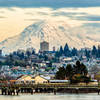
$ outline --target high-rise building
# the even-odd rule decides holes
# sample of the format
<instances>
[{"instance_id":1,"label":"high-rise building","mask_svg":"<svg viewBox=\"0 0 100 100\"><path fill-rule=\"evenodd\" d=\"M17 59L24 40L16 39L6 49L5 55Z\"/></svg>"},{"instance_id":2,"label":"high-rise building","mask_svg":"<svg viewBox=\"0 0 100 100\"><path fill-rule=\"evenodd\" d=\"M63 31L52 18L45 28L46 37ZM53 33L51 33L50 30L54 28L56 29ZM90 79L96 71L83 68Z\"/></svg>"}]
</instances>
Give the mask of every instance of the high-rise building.
<instances>
[{"instance_id":1,"label":"high-rise building","mask_svg":"<svg viewBox=\"0 0 100 100\"><path fill-rule=\"evenodd\" d=\"M0 56L2 56L2 50L0 50Z\"/></svg>"},{"instance_id":2,"label":"high-rise building","mask_svg":"<svg viewBox=\"0 0 100 100\"><path fill-rule=\"evenodd\" d=\"M45 51L49 51L49 43L45 41L44 41L40 43L40 51L44 52Z\"/></svg>"}]
</instances>

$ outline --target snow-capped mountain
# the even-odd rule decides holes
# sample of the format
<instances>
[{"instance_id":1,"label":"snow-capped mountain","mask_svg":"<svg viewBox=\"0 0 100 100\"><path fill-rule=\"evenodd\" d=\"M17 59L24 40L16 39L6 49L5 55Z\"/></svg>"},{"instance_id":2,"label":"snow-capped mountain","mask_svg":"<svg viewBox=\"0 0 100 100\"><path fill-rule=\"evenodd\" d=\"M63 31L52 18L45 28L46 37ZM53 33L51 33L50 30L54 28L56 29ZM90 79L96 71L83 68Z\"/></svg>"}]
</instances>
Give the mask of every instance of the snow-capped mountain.
<instances>
[{"instance_id":1,"label":"snow-capped mountain","mask_svg":"<svg viewBox=\"0 0 100 100\"><path fill-rule=\"evenodd\" d=\"M52 50L52 47L56 47L57 50L60 45L64 46L67 42L70 47L82 48L85 47L90 47L94 45L98 45L100 42L100 41L98 41L89 34L88 33L89 30L84 27L85 28L81 27L70 27L67 23L67 22L50 21L46 21L42 20L44 21L39 21L31 25L24 29L24 31L18 35L7 39L3 41L0 43L0 47L3 51L4 53L8 53L14 51L16 51L18 49L25 49L30 48L32 47L36 49L36 51L38 51L40 47L40 42L46 40L44 41L48 41L50 46L50 50Z\"/></svg>"}]
</instances>

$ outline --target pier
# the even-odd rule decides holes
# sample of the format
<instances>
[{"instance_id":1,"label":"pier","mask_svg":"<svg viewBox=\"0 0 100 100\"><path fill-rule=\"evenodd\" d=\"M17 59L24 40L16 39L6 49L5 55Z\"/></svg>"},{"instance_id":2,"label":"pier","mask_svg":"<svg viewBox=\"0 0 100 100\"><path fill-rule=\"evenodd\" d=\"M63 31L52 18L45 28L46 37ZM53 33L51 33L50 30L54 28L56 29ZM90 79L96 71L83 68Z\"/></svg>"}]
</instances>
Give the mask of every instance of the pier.
<instances>
[{"instance_id":1,"label":"pier","mask_svg":"<svg viewBox=\"0 0 100 100\"><path fill-rule=\"evenodd\" d=\"M0 86L1 91L1 95L19 95L19 93L28 93L32 94L37 93L54 93L55 96L56 94L57 93L78 93L76 94L81 93L96 93L100 94L100 87L97 85L92 85L94 86L90 85L82 85L84 86L80 85L76 85L62 84L55 84L45 83L43 84L24 84L16 85L18 84L4 85Z\"/></svg>"}]
</instances>

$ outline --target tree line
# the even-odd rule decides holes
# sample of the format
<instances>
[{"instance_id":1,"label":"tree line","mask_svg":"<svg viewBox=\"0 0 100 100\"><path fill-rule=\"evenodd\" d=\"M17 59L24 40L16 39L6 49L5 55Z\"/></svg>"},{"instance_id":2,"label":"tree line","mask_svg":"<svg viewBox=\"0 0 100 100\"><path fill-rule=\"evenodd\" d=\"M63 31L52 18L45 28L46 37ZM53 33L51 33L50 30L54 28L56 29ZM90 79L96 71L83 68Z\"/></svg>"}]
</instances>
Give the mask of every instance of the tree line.
<instances>
[{"instance_id":1,"label":"tree line","mask_svg":"<svg viewBox=\"0 0 100 100\"><path fill-rule=\"evenodd\" d=\"M72 56L79 56L79 52L80 52L85 55L88 58L94 57L94 58L100 58L100 46L98 46L98 48L95 45L92 47L92 49L87 49L86 47L83 51L82 51L82 49L81 50L77 50L77 48L73 48L71 49L69 47L68 44L66 43L64 47L60 46L59 50L56 52L56 57L60 57L60 56L72 57ZM83 52L83 53L82 52Z\"/></svg>"},{"instance_id":2,"label":"tree line","mask_svg":"<svg viewBox=\"0 0 100 100\"><path fill-rule=\"evenodd\" d=\"M73 65L73 66L70 64L67 65L66 68L62 67L60 67L56 73L55 78L58 79L63 80L67 79L70 80L71 83L85 82L86 82L86 83L90 81L90 77L86 75L88 75L88 70L86 66L82 63L79 62L81 61L77 61L76 64Z\"/></svg>"}]
</instances>

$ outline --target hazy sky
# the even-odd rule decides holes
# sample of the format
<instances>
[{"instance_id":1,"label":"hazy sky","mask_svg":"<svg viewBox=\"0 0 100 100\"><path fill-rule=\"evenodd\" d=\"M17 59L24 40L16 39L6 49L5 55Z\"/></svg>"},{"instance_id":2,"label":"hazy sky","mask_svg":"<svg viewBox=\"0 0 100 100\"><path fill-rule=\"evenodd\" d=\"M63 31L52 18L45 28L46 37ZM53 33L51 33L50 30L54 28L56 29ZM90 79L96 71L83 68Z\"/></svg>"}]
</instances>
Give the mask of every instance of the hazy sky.
<instances>
[{"instance_id":1,"label":"hazy sky","mask_svg":"<svg viewBox=\"0 0 100 100\"><path fill-rule=\"evenodd\" d=\"M18 34L27 26L34 23L35 22L41 20L55 20L64 21L72 27L81 26L89 26L93 27L93 30L98 30L100 26L100 0L0 0L0 41L4 40L5 38L13 36ZM98 37L100 33L95 33L93 34L98 34L94 36L96 37L97 36Z\"/></svg>"}]
</instances>

